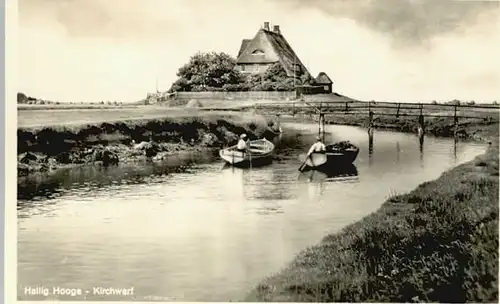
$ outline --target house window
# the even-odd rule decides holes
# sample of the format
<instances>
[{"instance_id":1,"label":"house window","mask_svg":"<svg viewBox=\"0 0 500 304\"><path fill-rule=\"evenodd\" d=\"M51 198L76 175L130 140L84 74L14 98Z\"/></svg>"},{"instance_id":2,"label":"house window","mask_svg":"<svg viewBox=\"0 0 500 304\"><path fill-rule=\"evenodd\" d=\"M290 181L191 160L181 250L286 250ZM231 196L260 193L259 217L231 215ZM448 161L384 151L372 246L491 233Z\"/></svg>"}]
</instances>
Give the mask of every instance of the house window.
<instances>
[{"instance_id":1,"label":"house window","mask_svg":"<svg viewBox=\"0 0 500 304\"><path fill-rule=\"evenodd\" d=\"M245 71L246 70L246 66L244 65L241 66L241 71Z\"/></svg>"},{"instance_id":2,"label":"house window","mask_svg":"<svg viewBox=\"0 0 500 304\"><path fill-rule=\"evenodd\" d=\"M328 91L329 90L329 86L327 85L325 85L324 88L325 91Z\"/></svg>"},{"instance_id":3,"label":"house window","mask_svg":"<svg viewBox=\"0 0 500 304\"><path fill-rule=\"evenodd\" d=\"M252 54L255 55L263 55L264 53L261 49L257 49L253 51Z\"/></svg>"}]
</instances>

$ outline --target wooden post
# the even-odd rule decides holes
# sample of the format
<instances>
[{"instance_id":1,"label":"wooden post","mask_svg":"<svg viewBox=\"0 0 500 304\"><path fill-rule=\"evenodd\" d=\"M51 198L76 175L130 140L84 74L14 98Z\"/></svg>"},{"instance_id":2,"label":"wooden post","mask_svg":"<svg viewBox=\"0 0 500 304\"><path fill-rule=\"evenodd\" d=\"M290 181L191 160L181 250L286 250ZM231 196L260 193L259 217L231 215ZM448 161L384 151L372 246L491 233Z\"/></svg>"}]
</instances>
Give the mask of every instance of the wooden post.
<instances>
[{"instance_id":1,"label":"wooden post","mask_svg":"<svg viewBox=\"0 0 500 304\"><path fill-rule=\"evenodd\" d=\"M325 114L323 113L321 114L322 118L322 133L323 131L322 135L323 143L325 142L325 131L326 133L325 128Z\"/></svg>"},{"instance_id":2,"label":"wooden post","mask_svg":"<svg viewBox=\"0 0 500 304\"><path fill-rule=\"evenodd\" d=\"M421 147L423 145L424 135L424 118L423 114L421 114L419 115L418 124L418 131L417 129L418 136L420 143Z\"/></svg>"},{"instance_id":3,"label":"wooden post","mask_svg":"<svg viewBox=\"0 0 500 304\"><path fill-rule=\"evenodd\" d=\"M456 138L458 131L458 124L457 109L457 105L455 105L454 108L454 138Z\"/></svg>"},{"instance_id":4,"label":"wooden post","mask_svg":"<svg viewBox=\"0 0 500 304\"><path fill-rule=\"evenodd\" d=\"M457 158L457 141L458 141L456 137L454 137L454 150L453 148L454 152L454 159L456 162Z\"/></svg>"},{"instance_id":5,"label":"wooden post","mask_svg":"<svg viewBox=\"0 0 500 304\"><path fill-rule=\"evenodd\" d=\"M322 115L320 112L318 122L318 136L322 137L321 136L321 125Z\"/></svg>"},{"instance_id":6,"label":"wooden post","mask_svg":"<svg viewBox=\"0 0 500 304\"><path fill-rule=\"evenodd\" d=\"M400 107L400 103L398 103L397 108L396 118L399 118Z\"/></svg>"},{"instance_id":7,"label":"wooden post","mask_svg":"<svg viewBox=\"0 0 500 304\"><path fill-rule=\"evenodd\" d=\"M373 132L369 132L368 134L369 138L369 145L368 149L369 157L369 166L371 166L373 161L372 156L373 158Z\"/></svg>"},{"instance_id":8,"label":"wooden post","mask_svg":"<svg viewBox=\"0 0 500 304\"><path fill-rule=\"evenodd\" d=\"M292 117L295 117L295 102L292 102Z\"/></svg>"},{"instance_id":9,"label":"wooden post","mask_svg":"<svg viewBox=\"0 0 500 304\"><path fill-rule=\"evenodd\" d=\"M373 114L374 114L370 109L369 114L369 119L368 132L369 136L372 136L373 134Z\"/></svg>"},{"instance_id":10,"label":"wooden post","mask_svg":"<svg viewBox=\"0 0 500 304\"><path fill-rule=\"evenodd\" d=\"M281 132L280 121L280 114L278 114L280 113L276 114L277 120L277 128L278 132L282 133Z\"/></svg>"}]
</instances>

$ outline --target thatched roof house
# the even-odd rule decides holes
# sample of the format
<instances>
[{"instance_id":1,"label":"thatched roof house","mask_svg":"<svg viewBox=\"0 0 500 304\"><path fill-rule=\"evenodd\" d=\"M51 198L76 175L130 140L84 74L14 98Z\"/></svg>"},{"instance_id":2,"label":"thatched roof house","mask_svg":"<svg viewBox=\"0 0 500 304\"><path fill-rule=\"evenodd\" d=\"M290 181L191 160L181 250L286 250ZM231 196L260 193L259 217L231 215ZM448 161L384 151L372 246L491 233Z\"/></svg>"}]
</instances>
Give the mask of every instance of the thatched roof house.
<instances>
[{"instance_id":1,"label":"thatched roof house","mask_svg":"<svg viewBox=\"0 0 500 304\"><path fill-rule=\"evenodd\" d=\"M320 72L316 78L316 83L319 84L332 84L333 82L325 72Z\"/></svg>"},{"instance_id":2,"label":"thatched roof house","mask_svg":"<svg viewBox=\"0 0 500 304\"><path fill-rule=\"evenodd\" d=\"M318 85L324 86L324 88L325 92L330 93L332 92L332 86L333 82L325 72L320 72L316 78L315 78L317 86Z\"/></svg>"},{"instance_id":3,"label":"thatched roof house","mask_svg":"<svg viewBox=\"0 0 500 304\"><path fill-rule=\"evenodd\" d=\"M298 57L290 45L282 34L278 25L274 25L273 30L269 29L269 22L265 22L264 27L259 30L253 39L243 39L240 48L237 59L237 68L243 73L262 73L266 71L268 67L275 63L280 63L289 77L299 77L306 73L310 75L307 69Z\"/></svg>"}]
</instances>

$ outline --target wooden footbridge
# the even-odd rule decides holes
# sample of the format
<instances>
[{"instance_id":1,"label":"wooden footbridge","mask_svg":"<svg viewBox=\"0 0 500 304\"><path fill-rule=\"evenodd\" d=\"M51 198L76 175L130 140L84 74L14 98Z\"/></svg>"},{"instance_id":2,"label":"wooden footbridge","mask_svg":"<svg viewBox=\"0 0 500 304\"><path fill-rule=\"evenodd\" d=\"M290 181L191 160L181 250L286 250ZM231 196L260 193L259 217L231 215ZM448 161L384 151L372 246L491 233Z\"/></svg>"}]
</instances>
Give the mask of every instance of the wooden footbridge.
<instances>
[{"instance_id":1,"label":"wooden footbridge","mask_svg":"<svg viewBox=\"0 0 500 304\"><path fill-rule=\"evenodd\" d=\"M419 127L418 129L419 135L423 136L425 121L427 119L447 118L453 121L456 132L461 121L465 120L498 122L500 115L500 106L496 104L448 104L426 103L402 102L377 102L375 101L367 102L345 99L341 101L327 101L301 100L273 103L256 103L251 106L233 107L230 109L205 109L208 110L250 110L267 115L296 117L298 119L305 116L311 118L316 118L320 126L323 131L327 117L329 122L334 122L342 116L355 115L358 121L361 117L366 117L366 124L369 133L373 130L374 120L377 116L392 116L396 118L403 117L414 117L418 122Z\"/></svg>"}]
</instances>

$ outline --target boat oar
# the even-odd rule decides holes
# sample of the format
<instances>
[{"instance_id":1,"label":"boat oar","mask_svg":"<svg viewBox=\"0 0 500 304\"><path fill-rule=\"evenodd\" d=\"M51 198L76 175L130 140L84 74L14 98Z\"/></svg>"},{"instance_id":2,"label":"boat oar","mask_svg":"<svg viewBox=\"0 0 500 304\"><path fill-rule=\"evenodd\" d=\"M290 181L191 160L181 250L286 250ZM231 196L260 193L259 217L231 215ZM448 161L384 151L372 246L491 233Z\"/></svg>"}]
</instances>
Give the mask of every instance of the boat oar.
<instances>
[{"instance_id":1,"label":"boat oar","mask_svg":"<svg viewBox=\"0 0 500 304\"><path fill-rule=\"evenodd\" d=\"M304 162L302 164L298 169L298 171L302 172L302 170L305 165L307 161L307 157Z\"/></svg>"},{"instance_id":2,"label":"boat oar","mask_svg":"<svg viewBox=\"0 0 500 304\"><path fill-rule=\"evenodd\" d=\"M250 170L252 167L252 162L251 151L251 147L250 145L248 149L249 160Z\"/></svg>"},{"instance_id":3,"label":"boat oar","mask_svg":"<svg viewBox=\"0 0 500 304\"><path fill-rule=\"evenodd\" d=\"M301 166L300 166L298 170L301 172L302 172L303 168L305 165L307 161L311 156L312 155L307 155L306 159L304 161ZM311 162L313 165L314 166L312 158L311 157Z\"/></svg>"}]
</instances>

